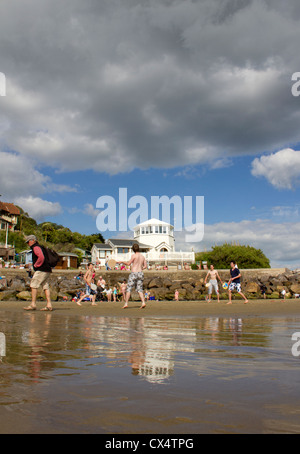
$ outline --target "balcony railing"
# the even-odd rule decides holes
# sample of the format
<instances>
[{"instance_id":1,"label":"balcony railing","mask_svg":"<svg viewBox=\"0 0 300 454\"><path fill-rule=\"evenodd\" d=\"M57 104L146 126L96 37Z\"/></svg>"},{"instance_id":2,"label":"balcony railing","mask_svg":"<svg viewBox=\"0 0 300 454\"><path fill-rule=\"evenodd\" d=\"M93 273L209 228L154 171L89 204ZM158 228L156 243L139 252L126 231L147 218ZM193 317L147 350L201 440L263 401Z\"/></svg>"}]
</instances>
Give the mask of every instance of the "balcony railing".
<instances>
[{"instance_id":1,"label":"balcony railing","mask_svg":"<svg viewBox=\"0 0 300 454\"><path fill-rule=\"evenodd\" d=\"M152 262L158 261L175 262L195 262L195 252L149 252L147 253L142 253L145 257L147 261ZM122 260L126 262L130 260L132 253L113 253L111 258L117 261L122 261Z\"/></svg>"}]
</instances>

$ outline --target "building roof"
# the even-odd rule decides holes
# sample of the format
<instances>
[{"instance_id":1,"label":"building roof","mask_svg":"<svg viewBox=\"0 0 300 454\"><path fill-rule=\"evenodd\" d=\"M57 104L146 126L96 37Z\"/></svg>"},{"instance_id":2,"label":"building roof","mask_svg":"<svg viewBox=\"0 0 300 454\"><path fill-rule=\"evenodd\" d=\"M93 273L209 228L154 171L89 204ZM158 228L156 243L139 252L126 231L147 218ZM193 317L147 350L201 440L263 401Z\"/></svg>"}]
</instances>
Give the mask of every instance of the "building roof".
<instances>
[{"instance_id":1,"label":"building roof","mask_svg":"<svg viewBox=\"0 0 300 454\"><path fill-rule=\"evenodd\" d=\"M78 255L74 253L66 252L58 252L58 255L63 257L64 256L74 257L78 258Z\"/></svg>"},{"instance_id":2,"label":"building roof","mask_svg":"<svg viewBox=\"0 0 300 454\"><path fill-rule=\"evenodd\" d=\"M112 249L111 245L110 245L106 243L96 243L92 246L94 246L98 249L110 250Z\"/></svg>"},{"instance_id":3,"label":"building roof","mask_svg":"<svg viewBox=\"0 0 300 454\"><path fill-rule=\"evenodd\" d=\"M139 224L134 227L134 230L141 227L150 225L154 225L169 226L173 227L172 225L166 222L159 220L155 218L150 218L152 219L143 222Z\"/></svg>"},{"instance_id":4,"label":"building roof","mask_svg":"<svg viewBox=\"0 0 300 454\"><path fill-rule=\"evenodd\" d=\"M135 243L139 245L141 249L142 248L147 248L151 247L151 246L144 244L141 243L135 240L114 238L108 240L113 246L118 247L132 247Z\"/></svg>"},{"instance_id":5,"label":"building roof","mask_svg":"<svg viewBox=\"0 0 300 454\"><path fill-rule=\"evenodd\" d=\"M0 210L4 211L12 215L20 215L20 211L13 203L9 203L0 201Z\"/></svg>"}]
</instances>

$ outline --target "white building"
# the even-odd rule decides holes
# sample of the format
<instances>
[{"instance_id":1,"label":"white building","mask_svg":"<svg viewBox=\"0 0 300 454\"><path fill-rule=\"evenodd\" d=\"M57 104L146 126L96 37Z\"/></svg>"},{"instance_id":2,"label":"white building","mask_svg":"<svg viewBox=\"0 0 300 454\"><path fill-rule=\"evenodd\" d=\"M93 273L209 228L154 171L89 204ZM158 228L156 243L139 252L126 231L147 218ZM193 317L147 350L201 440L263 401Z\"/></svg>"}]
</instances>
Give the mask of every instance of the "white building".
<instances>
[{"instance_id":1,"label":"white building","mask_svg":"<svg viewBox=\"0 0 300 454\"><path fill-rule=\"evenodd\" d=\"M153 218L138 225L134 229L134 240L138 242L145 243L150 246L152 251L161 252L175 252L174 227L167 223Z\"/></svg>"},{"instance_id":2,"label":"white building","mask_svg":"<svg viewBox=\"0 0 300 454\"><path fill-rule=\"evenodd\" d=\"M195 252L191 252L175 251L174 227L170 224L156 219L150 219L134 227L134 240L118 239L109 239L104 243L98 243L93 245L91 252L92 258L92 263L104 266L106 260L112 258L117 261L128 261L133 253L132 247L135 242L140 245L140 252L144 254L146 259L149 264L175 264L194 263L195 259Z\"/></svg>"}]
</instances>

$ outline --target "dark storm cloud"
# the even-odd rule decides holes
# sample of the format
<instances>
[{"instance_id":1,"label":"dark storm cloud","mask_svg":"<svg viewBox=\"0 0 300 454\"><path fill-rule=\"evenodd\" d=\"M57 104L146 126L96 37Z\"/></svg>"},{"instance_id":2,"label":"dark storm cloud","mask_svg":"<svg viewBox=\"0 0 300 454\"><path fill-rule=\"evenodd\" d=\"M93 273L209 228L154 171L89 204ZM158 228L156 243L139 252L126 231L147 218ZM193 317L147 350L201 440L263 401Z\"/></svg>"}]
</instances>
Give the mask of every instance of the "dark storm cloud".
<instances>
[{"instance_id":1,"label":"dark storm cloud","mask_svg":"<svg viewBox=\"0 0 300 454\"><path fill-rule=\"evenodd\" d=\"M187 1L157 0L145 1L123 0L63 0L3 0L0 9L0 34L1 70L7 77L7 97L1 99L0 128L2 145L26 157L62 170L92 169L114 173L139 168L175 166L212 163L219 158L277 150L300 140L298 99L291 97L291 74L300 69L297 45L300 37L298 2L292 0L284 10L278 1L218 0Z\"/></svg>"}]
</instances>

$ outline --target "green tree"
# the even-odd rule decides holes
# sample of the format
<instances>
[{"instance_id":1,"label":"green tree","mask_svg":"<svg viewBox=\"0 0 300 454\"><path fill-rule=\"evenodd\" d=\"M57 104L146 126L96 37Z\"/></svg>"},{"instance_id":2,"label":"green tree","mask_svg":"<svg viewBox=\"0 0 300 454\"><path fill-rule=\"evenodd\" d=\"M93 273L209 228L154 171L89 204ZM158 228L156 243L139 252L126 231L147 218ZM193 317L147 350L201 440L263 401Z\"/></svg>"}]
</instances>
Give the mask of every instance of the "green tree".
<instances>
[{"instance_id":1,"label":"green tree","mask_svg":"<svg viewBox=\"0 0 300 454\"><path fill-rule=\"evenodd\" d=\"M213 264L215 268L222 269L227 269L230 265L230 261L233 260L237 263L239 268L270 268L270 262L261 249L257 249L248 245L234 245L226 243L220 246L214 246L211 251L205 252L201 252L196 254L196 260L207 261L208 265Z\"/></svg>"},{"instance_id":2,"label":"green tree","mask_svg":"<svg viewBox=\"0 0 300 454\"><path fill-rule=\"evenodd\" d=\"M17 207L20 209L20 214L16 228L16 237L9 237L10 244L16 244L16 251L26 249L27 246L24 240L24 237L31 234L35 235L41 244L47 245L58 251L71 252L77 252L73 249L79 248L88 251L90 251L94 243L104 243L104 237L99 233L87 235L81 234L77 232L73 232L68 228L52 222L44 222L39 224L32 218L20 207Z\"/></svg>"}]
</instances>

